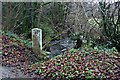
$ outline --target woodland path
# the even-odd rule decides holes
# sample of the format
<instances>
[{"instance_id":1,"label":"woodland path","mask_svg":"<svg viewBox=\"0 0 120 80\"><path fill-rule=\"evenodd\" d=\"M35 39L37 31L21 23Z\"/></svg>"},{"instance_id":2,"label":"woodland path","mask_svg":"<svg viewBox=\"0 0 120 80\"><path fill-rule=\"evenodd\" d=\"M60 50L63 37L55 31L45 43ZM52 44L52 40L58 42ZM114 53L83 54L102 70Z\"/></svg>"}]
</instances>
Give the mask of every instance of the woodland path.
<instances>
[{"instance_id":1,"label":"woodland path","mask_svg":"<svg viewBox=\"0 0 120 80\"><path fill-rule=\"evenodd\" d=\"M12 67L2 66L1 62L0 64L0 80L3 78L29 78L29 75L25 75L21 70L16 68L17 67ZM2 55L0 55L0 63L1 61L2 57L1 59Z\"/></svg>"}]
</instances>

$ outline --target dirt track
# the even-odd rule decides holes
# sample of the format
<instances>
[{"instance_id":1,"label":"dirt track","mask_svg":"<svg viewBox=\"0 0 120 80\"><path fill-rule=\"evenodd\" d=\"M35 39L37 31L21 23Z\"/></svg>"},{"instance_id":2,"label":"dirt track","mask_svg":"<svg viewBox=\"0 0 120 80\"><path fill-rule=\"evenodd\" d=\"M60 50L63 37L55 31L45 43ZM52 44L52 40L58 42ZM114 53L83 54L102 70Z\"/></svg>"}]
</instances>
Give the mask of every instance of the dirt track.
<instances>
[{"instance_id":1,"label":"dirt track","mask_svg":"<svg viewBox=\"0 0 120 80\"><path fill-rule=\"evenodd\" d=\"M13 68L15 67L10 67L0 66L0 79L3 78L29 78L28 75L23 75L25 74L20 71L20 70Z\"/></svg>"}]
</instances>

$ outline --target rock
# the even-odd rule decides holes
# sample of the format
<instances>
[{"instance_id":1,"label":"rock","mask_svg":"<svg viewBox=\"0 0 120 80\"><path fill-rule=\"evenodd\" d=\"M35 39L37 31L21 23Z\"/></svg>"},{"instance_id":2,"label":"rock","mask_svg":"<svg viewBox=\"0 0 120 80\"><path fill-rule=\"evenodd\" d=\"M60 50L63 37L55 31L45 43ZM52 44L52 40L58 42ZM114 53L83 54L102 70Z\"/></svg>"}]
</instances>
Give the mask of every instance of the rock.
<instances>
[{"instance_id":1,"label":"rock","mask_svg":"<svg viewBox=\"0 0 120 80\"><path fill-rule=\"evenodd\" d=\"M49 49L51 50L48 50L52 53L49 55L49 58L51 58L65 52L66 50L74 47L75 45L73 41L69 38L67 36L67 38L57 41L53 41L50 43L52 46L51 45Z\"/></svg>"}]
</instances>

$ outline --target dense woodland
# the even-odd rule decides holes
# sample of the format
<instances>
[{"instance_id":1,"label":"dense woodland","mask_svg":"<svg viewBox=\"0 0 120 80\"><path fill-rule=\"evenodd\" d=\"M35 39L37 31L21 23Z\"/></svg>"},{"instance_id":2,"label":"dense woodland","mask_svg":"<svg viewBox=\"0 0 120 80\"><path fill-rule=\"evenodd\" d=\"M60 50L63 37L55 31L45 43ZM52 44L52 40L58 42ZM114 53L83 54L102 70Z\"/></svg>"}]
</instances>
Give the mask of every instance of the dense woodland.
<instances>
[{"instance_id":1,"label":"dense woodland","mask_svg":"<svg viewBox=\"0 0 120 80\"><path fill-rule=\"evenodd\" d=\"M2 65L4 66L15 67L20 70L25 75L30 75L26 77L31 77L43 79L60 80L64 80L68 79L69 80L73 79L78 80L90 78L90 79L95 78L104 79L102 78L115 79L120 79L120 2L109 3L107 2L101 1L97 3L91 2L13 2L15 3L9 2L2 2L2 28L0 38L2 39L0 42L0 46L2 58ZM42 36L43 40L42 44L43 46L41 51L35 52L37 49L33 48L32 43L32 32L31 32L33 28L37 28L42 29Z\"/></svg>"}]
</instances>

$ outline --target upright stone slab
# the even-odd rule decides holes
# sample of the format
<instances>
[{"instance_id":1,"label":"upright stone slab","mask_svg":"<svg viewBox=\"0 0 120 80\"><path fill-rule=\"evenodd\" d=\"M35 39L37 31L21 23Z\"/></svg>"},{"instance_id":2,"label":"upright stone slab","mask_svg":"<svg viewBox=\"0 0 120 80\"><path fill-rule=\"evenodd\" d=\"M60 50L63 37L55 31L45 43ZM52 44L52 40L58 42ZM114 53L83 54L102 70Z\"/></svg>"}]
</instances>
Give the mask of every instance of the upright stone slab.
<instances>
[{"instance_id":1,"label":"upright stone slab","mask_svg":"<svg viewBox=\"0 0 120 80\"><path fill-rule=\"evenodd\" d=\"M42 30L37 28L33 28L35 29L32 29L32 44L33 50L37 55L36 56L40 55L42 48Z\"/></svg>"}]
</instances>

